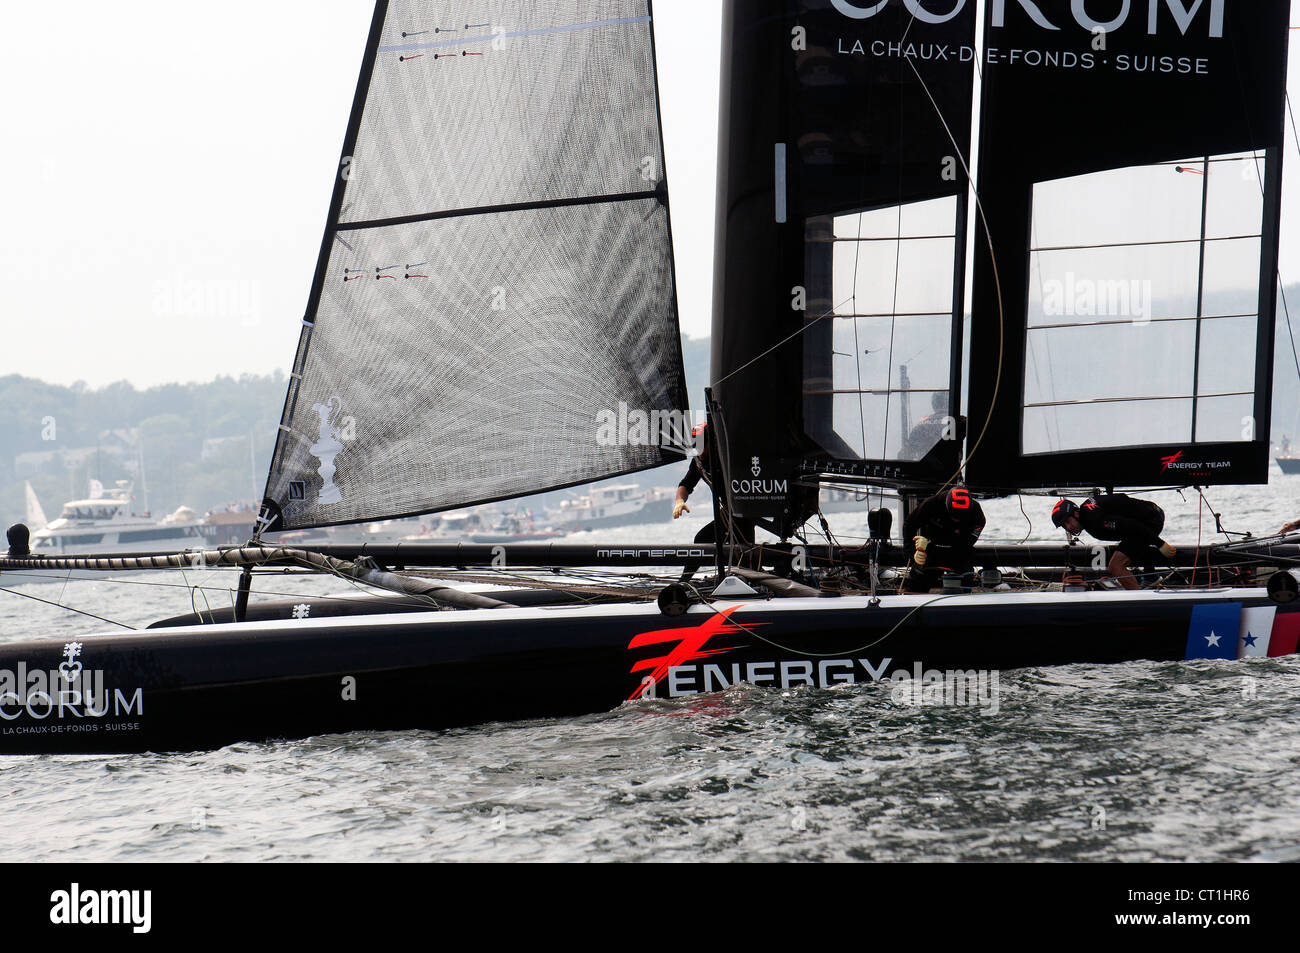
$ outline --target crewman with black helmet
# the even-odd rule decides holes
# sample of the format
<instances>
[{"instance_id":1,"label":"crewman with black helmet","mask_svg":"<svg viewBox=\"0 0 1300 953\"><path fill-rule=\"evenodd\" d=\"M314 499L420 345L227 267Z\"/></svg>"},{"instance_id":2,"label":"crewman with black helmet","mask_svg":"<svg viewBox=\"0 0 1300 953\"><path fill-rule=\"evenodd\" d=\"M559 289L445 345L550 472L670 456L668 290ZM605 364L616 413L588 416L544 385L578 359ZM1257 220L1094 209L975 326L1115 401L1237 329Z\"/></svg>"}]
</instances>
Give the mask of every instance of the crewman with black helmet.
<instances>
[{"instance_id":1,"label":"crewman with black helmet","mask_svg":"<svg viewBox=\"0 0 1300 953\"><path fill-rule=\"evenodd\" d=\"M965 487L957 486L928 498L906 518L902 537L911 541L912 550L903 587L905 592L915 593L926 592L941 586L943 573L951 572L963 574L972 570L974 561L973 548L985 527L985 518L982 508Z\"/></svg>"},{"instance_id":2,"label":"crewman with black helmet","mask_svg":"<svg viewBox=\"0 0 1300 953\"><path fill-rule=\"evenodd\" d=\"M20 522L11 526L7 531L8 550L7 554L9 558L25 558L31 556L30 545L30 535L28 527Z\"/></svg>"},{"instance_id":3,"label":"crewman with black helmet","mask_svg":"<svg viewBox=\"0 0 1300 953\"><path fill-rule=\"evenodd\" d=\"M1155 549L1168 560L1176 554L1176 549L1159 537L1166 519L1163 510L1153 502L1136 499L1120 493L1091 496L1080 507L1067 499L1060 500L1053 509L1052 518L1054 524L1076 537L1085 530L1096 539L1119 543L1108 564L1108 572L1125 589L1136 590L1141 587L1128 568L1135 562L1150 562Z\"/></svg>"}]
</instances>

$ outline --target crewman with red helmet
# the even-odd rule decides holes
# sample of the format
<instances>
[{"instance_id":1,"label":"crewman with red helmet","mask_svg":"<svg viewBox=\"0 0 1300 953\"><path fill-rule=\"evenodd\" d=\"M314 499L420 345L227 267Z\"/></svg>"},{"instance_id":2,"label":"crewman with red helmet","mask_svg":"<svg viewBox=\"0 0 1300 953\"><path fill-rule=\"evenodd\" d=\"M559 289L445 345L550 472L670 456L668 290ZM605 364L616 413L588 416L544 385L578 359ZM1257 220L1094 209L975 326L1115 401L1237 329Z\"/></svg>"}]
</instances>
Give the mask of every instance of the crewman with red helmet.
<instances>
[{"instance_id":1,"label":"crewman with red helmet","mask_svg":"<svg viewBox=\"0 0 1300 953\"><path fill-rule=\"evenodd\" d=\"M1128 569L1133 563L1151 561L1155 549L1168 560L1176 554L1176 549L1159 537L1166 519L1163 510L1153 502L1136 499L1121 493L1110 493L1089 498L1080 506L1067 499L1059 500L1052 512L1053 523L1075 537L1085 530L1093 537L1105 541L1118 541L1118 545L1108 564L1108 572L1126 590L1140 589L1139 582Z\"/></svg>"},{"instance_id":2,"label":"crewman with red helmet","mask_svg":"<svg viewBox=\"0 0 1300 953\"><path fill-rule=\"evenodd\" d=\"M903 587L905 592L927 592L942 585L942 577L945 572L964 574L973 568L973 549L985 526L985 517L981 506L964 487L957 486L926 499L905 519L903 537L913 546Z\"/></svg>"}]
</instances>

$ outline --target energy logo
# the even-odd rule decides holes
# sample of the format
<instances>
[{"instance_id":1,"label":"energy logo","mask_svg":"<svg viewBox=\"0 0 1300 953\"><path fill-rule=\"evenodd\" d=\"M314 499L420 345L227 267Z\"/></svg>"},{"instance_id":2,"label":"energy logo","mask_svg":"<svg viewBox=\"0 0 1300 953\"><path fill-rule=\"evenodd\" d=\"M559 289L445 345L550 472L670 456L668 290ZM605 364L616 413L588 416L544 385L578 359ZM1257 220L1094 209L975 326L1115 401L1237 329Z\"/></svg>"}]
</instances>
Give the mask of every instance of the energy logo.
<instances>
[{"instance_id":1,"label":"energy logo","mask_svg":"<svg viewBox=\"0 0 1300 953\"><path fill-rule=\"evenodd\" d=\"M735 605L718 612L700 625L696 626L657 630L636 635L628 644L629 649L674 642L678 644L664 655L639 661L633 664L630 670L632 674L649 669L650 673L639 687L628 696L628 700L637 699L666 676L671 668L734 650L735 646L707 649L706 645L715 635L743 631L745 627L729 621L729 616L743 606Z\"/></svg>"}]
</instances>

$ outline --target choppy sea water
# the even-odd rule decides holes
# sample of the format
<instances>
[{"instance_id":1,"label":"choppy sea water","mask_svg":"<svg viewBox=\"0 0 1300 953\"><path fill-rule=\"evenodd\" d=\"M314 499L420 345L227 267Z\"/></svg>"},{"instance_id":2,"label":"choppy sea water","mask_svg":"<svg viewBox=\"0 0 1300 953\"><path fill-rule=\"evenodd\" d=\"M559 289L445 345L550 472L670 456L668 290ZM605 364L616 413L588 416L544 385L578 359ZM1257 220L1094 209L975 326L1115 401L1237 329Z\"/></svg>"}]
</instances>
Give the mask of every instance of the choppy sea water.
<instances>
[{"instance_id":1,"label":"choppy sea water","mask_svg":"<svg viewBox=\"0 0 1300 953\"><path fill-rule=\"evenodd\" d=\"M496 724L444 732L361 733L268 744L241 744L202 754L0 758L0 861L304 860L622 860L1119 861L1300 860L1300 820L1292 801L1300 779L1300 656L1279 660L1076 666L1003 672L981 704L912 704L885 685L845 686L831 691L740 686L723 694L637 703L581 718ZM189 610L195 576L155 573L109 581L34 584L0 576L3 585L133 625ZM1227 528L1267 533L1300 514L1300 478L1275 477L1270 487L1213 491L1210 495ZM104 623L0 591L0 638L71 637L112 630ZM1188 545L1197 539L1196 499L1163 494L1169 540ZM1015 500L989 503L987 539L1020 540L1030 526ZM673 525L627 528L600 535L612 541L690 539L706 518L698 514ZM260 582L262 592L338 592L336 581L274 577ZM1052 539L1047 502L1025 499L1036 539ZM217 604L236 577L211 571L202 576L210 603ZM865 516L837 513L832 522L846 536L863 531ZM1213 540L1213 518L1202 516L1203 540Z\"/></svg>"}]
</instances>

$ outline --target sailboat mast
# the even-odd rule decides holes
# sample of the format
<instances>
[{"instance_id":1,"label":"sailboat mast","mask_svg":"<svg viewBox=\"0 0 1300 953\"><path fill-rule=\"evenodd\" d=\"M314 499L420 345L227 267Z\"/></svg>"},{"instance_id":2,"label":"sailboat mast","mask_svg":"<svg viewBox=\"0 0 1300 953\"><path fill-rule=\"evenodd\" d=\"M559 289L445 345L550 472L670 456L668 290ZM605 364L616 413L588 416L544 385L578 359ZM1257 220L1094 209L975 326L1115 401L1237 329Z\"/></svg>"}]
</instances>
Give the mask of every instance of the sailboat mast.
<instances>
[{"instance_id":1,"label":"sailboat mast","mask_svg":"<svg viewBox=\"0 0 1300 953\"><path fill-rule=\"evenodd\" d=\"M137 456L142 498L142 513L151 514L148 497L148 490L145 466L143 431L137 427Z\"/></svg>"}]
</instances>

